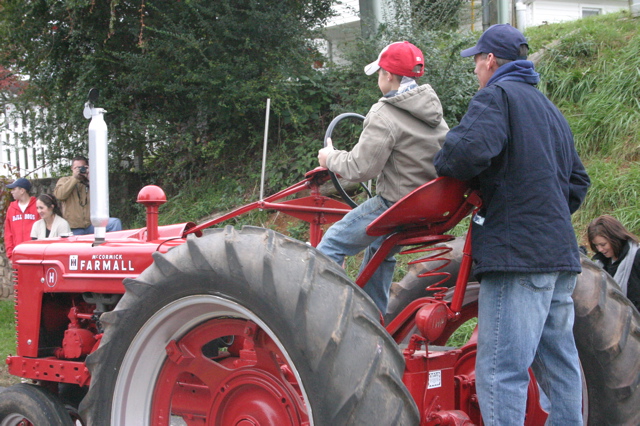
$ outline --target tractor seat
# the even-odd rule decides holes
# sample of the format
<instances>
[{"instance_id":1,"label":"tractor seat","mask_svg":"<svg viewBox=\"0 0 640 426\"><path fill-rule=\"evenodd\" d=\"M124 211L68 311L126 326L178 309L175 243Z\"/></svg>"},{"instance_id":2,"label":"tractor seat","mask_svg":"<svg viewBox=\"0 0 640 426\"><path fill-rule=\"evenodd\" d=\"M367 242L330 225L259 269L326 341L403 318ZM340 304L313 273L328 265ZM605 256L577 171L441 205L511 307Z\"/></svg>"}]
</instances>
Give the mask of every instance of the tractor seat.
<instances>
[{"instance_id":1,"label":"tractor seat","mask_svg":"<svg viewBox=\"0 0 640 426\"><path fill-rule=\"evenodd\" d=\"M474 209L480 205L480 199L475 191L471 191L467 182L448 177L439 177L417 188L398 201L369 225L366 230L367 234L373 236L380 236L399 231L406 231L420 228L428 229L437 225L437 233L443 233L451 229Z\"/></svg>"}]
</instances>

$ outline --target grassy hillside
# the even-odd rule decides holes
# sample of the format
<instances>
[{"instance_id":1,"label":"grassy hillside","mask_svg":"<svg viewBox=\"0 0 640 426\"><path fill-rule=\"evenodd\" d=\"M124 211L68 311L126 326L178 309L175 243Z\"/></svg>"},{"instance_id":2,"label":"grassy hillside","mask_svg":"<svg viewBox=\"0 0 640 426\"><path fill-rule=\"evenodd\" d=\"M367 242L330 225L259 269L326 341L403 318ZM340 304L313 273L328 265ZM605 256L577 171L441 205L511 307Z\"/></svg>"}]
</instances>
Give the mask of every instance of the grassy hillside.
<instances>
[{"instance_id":1,"label":"grassy hillside","mask_svg":"<svg viewBox=\"0 0 640 426\"><path fill-rule=\"evenodd\" d=\"M631 18L628 13L617 13L566 23L529 28L526 32L533 53L545 51L537 66L542 78L540 87L561 109L569 121L575 135L576 145L592 179L592 185L584 205L574 216L574 226L581 243L585 243L586 227L590 220L601 214L612 214L622 221L633 233L640 234L640 167L640 38L638 31L640 20ZM196 221L210 213L227 210L258 198L260 160L257 156L254 164L244 164L240 174L209 177L211 181L190 183L161 209L161 223L168 223L187 220ZM264 212L235 220L236 225L247 223L263 226L272 226ZM321 145L305 147L307 154L296 153L291 155L308 155L315 159L315 152ZM270 153L270 159L281 162L286 156ZM302 177L292 175L290 184Z\"/></svg>"},{"instance_id":2,"label":"grassy hillside","mask_svg":"<svg viewBox=\"0 0 640 426\"><path fill-rule=\"evenodd\" d=\"M540 87L559 107L568 119L574 133L577 148L592 180L592 185L584 205L574 216L574 226L581 241L585 242L586 227L590 220L602 214L613 214L634 233L640 234L640 163L640 35L638 31L640 20L632 18L628 13L616 13L563 24L548 25L529 29L526 34L534 51L550 46L544 53L537 67L542 79Z\"/></svg>"}]
</instances>

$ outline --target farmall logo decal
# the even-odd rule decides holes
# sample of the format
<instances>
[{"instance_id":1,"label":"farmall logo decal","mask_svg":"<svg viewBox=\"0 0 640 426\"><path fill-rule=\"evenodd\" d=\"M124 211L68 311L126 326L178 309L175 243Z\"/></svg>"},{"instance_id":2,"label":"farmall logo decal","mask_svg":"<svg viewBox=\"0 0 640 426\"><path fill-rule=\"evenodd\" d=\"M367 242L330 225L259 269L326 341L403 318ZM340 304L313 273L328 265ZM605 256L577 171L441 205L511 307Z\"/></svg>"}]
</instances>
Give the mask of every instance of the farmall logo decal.
<instances>
[{"instance_id":1,"label":"farmall logo decal","mask_svg":"<svg viewBox=\"0 0 640 426\"><path fill-rule=\"evenodd\" d=\"M102 254L100 255L92 255L90 259L80 259L78 255L69 255L69 270L78 271L135 271L131 260L124 259L122 254Z\"/></svg>"}]
</instances>

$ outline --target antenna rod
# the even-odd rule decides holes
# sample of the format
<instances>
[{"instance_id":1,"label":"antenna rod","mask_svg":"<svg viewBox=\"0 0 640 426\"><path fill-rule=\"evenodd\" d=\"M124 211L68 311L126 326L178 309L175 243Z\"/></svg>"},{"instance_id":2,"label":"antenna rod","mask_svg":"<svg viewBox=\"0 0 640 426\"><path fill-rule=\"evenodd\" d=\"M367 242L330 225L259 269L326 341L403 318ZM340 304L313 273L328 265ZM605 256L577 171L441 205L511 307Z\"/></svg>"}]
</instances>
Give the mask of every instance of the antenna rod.
<instances>
[{"instance_id":1,"label":"antenna rod","mask_svg":"<svg viewBox=\"0 0 640 426\"><path fill-rule=\"evenodd\" d=\"M270 104L270 98L267 98L266 109L265 127L263 147L262 171L261 174L260 199L263 200L264 188L265 173L266 165L267 147L268 135L269 122Z\"/></svg>"}]
</instances>

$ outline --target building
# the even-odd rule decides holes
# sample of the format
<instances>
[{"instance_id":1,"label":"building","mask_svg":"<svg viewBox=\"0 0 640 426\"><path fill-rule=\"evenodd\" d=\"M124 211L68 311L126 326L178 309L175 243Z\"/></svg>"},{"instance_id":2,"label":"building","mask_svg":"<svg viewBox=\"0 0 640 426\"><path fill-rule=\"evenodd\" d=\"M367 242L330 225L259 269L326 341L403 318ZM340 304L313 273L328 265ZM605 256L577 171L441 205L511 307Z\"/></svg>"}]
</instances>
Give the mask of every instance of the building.
<instances>
[{"instance_id":1,"label":"building","mask_svg":"<svg viewBox=\"0 0 640 426\"><path fill-rule=\"evenodd\" d=\"M37 110L33 111L21 112L13 104L7 103L0 110L0 176L4 176L11 180L16 177L39 178L50 177L52 173L51 164L46 161L45 150L42 142L30 128L28 115L41 113Z\"/></svg>"},{"instance_id":2,"label":"building","mask_svg":"<svg viewBox=\"0 0 640 426\"><path fill-rule=\"evenodd\" d=\"M614 12L629 8L630 4L628 0L586 0L576 1L566 0L562 1L550 0L524 0L517 2L514 6L515 14L511 13L509 22L515 25L522 29L528 27L574 20L591 16ZM521 10L525 11L522 15L518 14ZM519 17L522 17L521 22L517 22Z\"/></svg>"},{"instance_id":3,"label":"building","mask_svg":"<svg viewBox=\"0 0 640 426\"><path fill-rule=\"evenodd\" d=\"M528 27L574 20L590 16L620 11L626 8L640 13L640 0L466 0L461 10L462 15L461 19L463 28L475 31L479 31L497 23L509 23L524 31ZM379 23L393 20L393 7L398 0L343 0L333 7L337 15L329 21L324 30L323 50L331 61L340 64L342 60L340 55L341 47L360 36L370 34ZM415 0L399 0L408 2Z\"/></svg>"}]
</instances>

